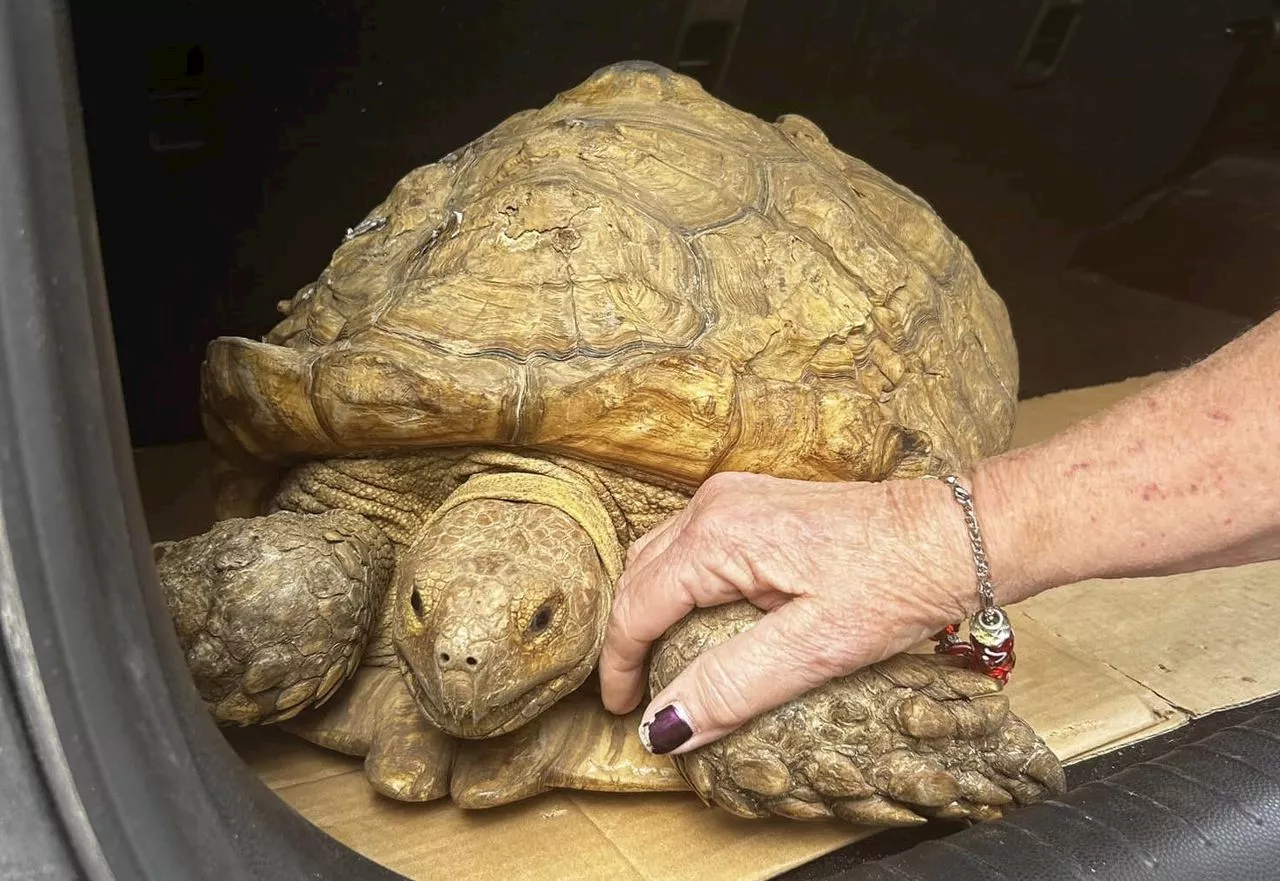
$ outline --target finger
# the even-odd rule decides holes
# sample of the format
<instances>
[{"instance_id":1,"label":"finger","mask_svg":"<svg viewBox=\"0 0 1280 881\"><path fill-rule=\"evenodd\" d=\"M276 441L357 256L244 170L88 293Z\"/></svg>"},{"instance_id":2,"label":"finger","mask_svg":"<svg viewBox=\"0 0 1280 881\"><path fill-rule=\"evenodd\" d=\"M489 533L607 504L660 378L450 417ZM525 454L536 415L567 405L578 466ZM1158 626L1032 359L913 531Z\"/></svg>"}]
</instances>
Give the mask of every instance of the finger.
<instances>
[{"instance_id":1,"label":"finger","mask_svg":"<svg viewBox=\"0 0 1280 881\"><path fill-rule=\"evenodd\" d=\"M631 545L626 555L626 569L632 569L649 562L664 551L678 537L689 517L688 508L666 519L644 534Z\"/></svg>"},{"instance_id":2,"label":"finger","mask_svg":"<svg viewBox=\"0 0 1280 881\"><path fill-rule=\"evenodd\" d=\"M618 630L615 611L631 591L631 586L638 577L643 581L643 573L678 536L681 528L680 514L667 519L637 540L628 551L626 567L616 583L611 611L611 620L607 627L606 638L598 664L601 690L606 707L620 713L630 712L638 703L643 694L643 654L638 665L631 661L622 663L615 659L613 644L617 640L608 636Z\"/></svg>"},{"instance_id":3,"label":"finger","mask_svg":"<svg viewBox=\"0 0 1280 881\"><path fill-rule=\"evenodd\" d=\"M646 584L652 580L656 571L654 567L661 562L664 566L669 565L671 561L664 558L668 550L680 540L687 525L673 518L664 526L662 535L656 535L643 551L627 564L615 587L614 605L627 601L622 598L632 590L635 584Z\"/></svg>"},{"instance_id":4,"label":"finger","mask_svg":"<svg viewBox=\"0 0 1280 881\"><path fill-rule=\"evenodd\" d=\"M644 694L645 661L651 644L669 628L696 607L715 605L742 597L735 583L720 574L725 569L715 565L716 550L705 546L696 554L690 541L674 542L662 555L634 572L626 588L615 596L599 661L602 699L606 707L616 713L631 712Z\"/></svg>"},{"instance_id":5,"label":"finger","mask_svg":"<svg viewBox=\"0 0 1280 881\"><path fill-rule=\"evenodd\" d=\"M627 553L624 569L615 586L615 600L627 591L638 575L679 538L688 519L687 510L667 519L645 534L633 544Z\"/></svg>"},{"instance_id":6,"label":"finger","mask_svg":"<svg viewBox=\"0 0 1280 881\"><path fill-rule=\"evenodd\" d=\"M680 754L721 738L751 719L859 666L836 661L814 636L815 615L802 600L793 600L762 617L749 629L698 656L652 700L642 717L641 736L652 753Z\"/></svg>"}]
</instances>

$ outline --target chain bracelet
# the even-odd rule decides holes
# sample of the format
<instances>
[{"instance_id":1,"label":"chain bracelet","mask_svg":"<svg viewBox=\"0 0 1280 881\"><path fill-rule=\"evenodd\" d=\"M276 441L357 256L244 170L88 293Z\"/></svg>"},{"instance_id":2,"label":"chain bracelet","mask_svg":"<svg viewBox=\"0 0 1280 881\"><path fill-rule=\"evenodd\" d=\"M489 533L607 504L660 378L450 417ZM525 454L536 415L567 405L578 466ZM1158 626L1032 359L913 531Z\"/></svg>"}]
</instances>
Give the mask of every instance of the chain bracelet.
<instances>
[{"instance_id":1,"label":"chain bracelet","mask_svg":"<svg viewBox=\"0 0 1280 881\"><path fill-rule=\"evenodd\" d=\"M934 637L937 652L964 657L972 667L1003 683L1007 681L1015 663L1013 648L1014 640L1011 624L1006 613L996 604L987 554L973 504L972 494L954 474L940 478L950 489L953 497L962 509L972 552L981 607L969 620L969 639L965 640L958 634L958 625L950 625Z\"/></svg>"},{"instance_id":2,"label":"chain bracelet","mask_svg":"<svg viewBox=\"0 0 1280 881\"><path fill-rule=\"evenodd\" d=\"M949 475L941 479L950 487L953 496L962 509L968 531L974 561L979 593L984 610L995 606L994 592L990 579L990 568L983 541L972 500L972 495L960 482L956 475Z\"/></svg>"}]
</instances>

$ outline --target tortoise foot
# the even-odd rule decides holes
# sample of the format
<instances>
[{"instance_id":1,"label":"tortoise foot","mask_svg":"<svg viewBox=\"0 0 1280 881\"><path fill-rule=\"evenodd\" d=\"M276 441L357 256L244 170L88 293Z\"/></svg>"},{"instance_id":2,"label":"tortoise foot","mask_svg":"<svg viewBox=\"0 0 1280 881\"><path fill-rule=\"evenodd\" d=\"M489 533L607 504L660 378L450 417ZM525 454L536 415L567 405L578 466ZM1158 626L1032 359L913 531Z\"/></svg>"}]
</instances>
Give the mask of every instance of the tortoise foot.
<instances>
[{"instance_id":1,"label":"tortoise foot","mask_svg":"<svg viewBox=\"0 0 1280 881\"><path fill-rule=\"evenodd\" d=\"M1032 803L1065 791L1065 778L1058 759L1024 721L1012 714L1000 684L943 656L903 654L833 681L753 720L722 739L676 758L692 786L704 799L742 817L782 816L797 819L836 819L876 826L912 826L932 818L979 820L998 818L1009 808ZM755 615L728 607L696 612L670 632L655 656L652 686L656 692L675 677L688 658L739 631Z\"/></svg>"},{"instance_id":2,"label":"tortoise foot","mask_svg":"<svg viewBox=\"0 0 1280 881\"><path fill-rule=\"evenodd\" d=\"M322 708L311 710L281 725L284 730L314 744L343 753L365 757L365 773L372 787L382 795L399 801L422 802L440 798L448 793L450 772L458 742L430 724L419 710L398 669L389 667L362 667L356 673L348 687Z\"/></svg>"},{"instance_id":3,"label":"tortoise foot","mask_svg":"<svg viewBox=\"0 0 1280 881\"><path fill-rule=\"evenodd\" d=\"M538 718L507 735L491 739L460 742L451 787L452 800L461 807L475 810L516 802L556 788L616 792L669 792L689 789L671 759L647 753L638 737L639 711L621 718L607 712L590 688L583 688L558 702Z\"/></svg>"},{"instance_id":4,"label":"tortoise foot","mask_svg":"<svg viewBox=\"0 0 1280 881\"><path fill-rule=\"evenodd\" d=\"M154 548L157 570L194 684L217 721L223 724L245 725L279 722L328 699L356 668L366 644L379 603L391 574L392 552L389 541L368 519L336 510L319 516L283 512L262 517L219 521L208 532L179 541L158 543Z\"/></svg>"},{"instance_id":5,"label":"tortoise foot","mask_svg":"<svg viewBox=\"0 0 1280 881\"><path fill-rule=\"evenodd\" d=\"M423 715L398 674L395 698L386 702L380 710L370 749L365 762L366 777L375 790L384 796L401 801L430 801L448 794L450 774L457 747L457 741L431 724Z\"/></svg>"}]
</instances>

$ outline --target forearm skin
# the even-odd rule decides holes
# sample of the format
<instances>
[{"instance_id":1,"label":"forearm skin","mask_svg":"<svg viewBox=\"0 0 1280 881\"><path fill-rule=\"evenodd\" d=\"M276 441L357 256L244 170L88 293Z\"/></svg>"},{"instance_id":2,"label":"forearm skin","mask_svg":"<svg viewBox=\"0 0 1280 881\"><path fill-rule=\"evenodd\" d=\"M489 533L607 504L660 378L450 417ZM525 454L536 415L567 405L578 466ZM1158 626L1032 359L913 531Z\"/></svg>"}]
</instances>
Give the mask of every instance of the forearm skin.
<instances>
[{"instance_id":1,"label":"forearm skin","mask_svg":"<svg viewBox=\"0 0 1280 881\"><path fill-rule=\"evenodd\" d=\"M1280 558L1280 318L1278 314L1198 363L1046 441L979 463L971 474L977 511L984 530L1000 602L1015 602L1055 586L1082 580L1168 574Z\"/></svg>"}]
</instances>

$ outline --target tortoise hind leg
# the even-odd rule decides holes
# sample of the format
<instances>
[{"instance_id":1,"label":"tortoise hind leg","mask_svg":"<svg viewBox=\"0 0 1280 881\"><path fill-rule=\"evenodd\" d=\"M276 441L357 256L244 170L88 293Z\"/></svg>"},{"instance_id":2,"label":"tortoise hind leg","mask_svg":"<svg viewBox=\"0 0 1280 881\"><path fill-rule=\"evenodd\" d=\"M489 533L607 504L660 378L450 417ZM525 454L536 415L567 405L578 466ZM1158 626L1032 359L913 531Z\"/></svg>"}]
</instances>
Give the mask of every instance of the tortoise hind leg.
<instances>
[{"instance_id":1,"label":"tortoise hind leg","mask_svg":"<svg viewBox=\"0 0 1280 881\"><path fill-rule=\"evenodd\" d=\"M588 686L554 704L539 717L504 737L460 743L451 783L452 800L461 807L470 809L494 807L528 798L553 789L619 792L661 792L688 791L688 787L671 758L648 754L638 736L639 710L622 718L609 713Z\"/></svg>"},{"instance_id":2,"label":"tortoise hind leg","mask_svg":"<svg viewBox=\"0 0 1280 881\"><path fill-rule=\"evenodd\" d=\"M393 550L388 538L367 519L349 512L333 511L317 515L280 512L262 517L223 520L201 535L154 545L156 567L185 658L197 689L219 724L246 725L279 722L328 699L358 666L392 573Z\"/></svg>"},{"instance_id":3,"label":"tortoise hind leg","mask_svg":"<svg viewBox=\"0 0 1280 881\"><path fill-rule=\"evenodd\" d=\"M393 667L362 667L345 690L323 707L306 712L283 724L282 729L317 745L351 755L364 756L366 777L375 790L388 797L403 801L428 801L447 795L456 745L455 740L430 724L421 712L405 684L399 670Z\"/></svg>"}]
</instances>

